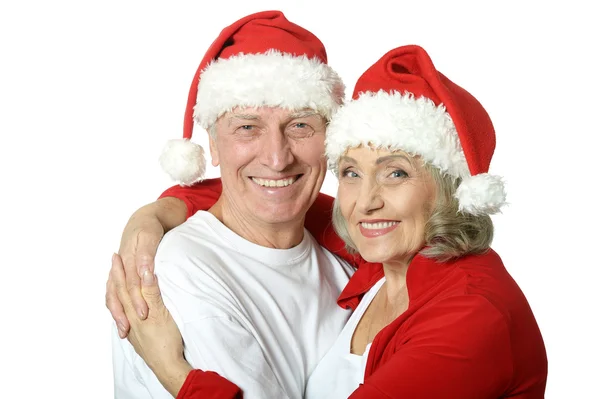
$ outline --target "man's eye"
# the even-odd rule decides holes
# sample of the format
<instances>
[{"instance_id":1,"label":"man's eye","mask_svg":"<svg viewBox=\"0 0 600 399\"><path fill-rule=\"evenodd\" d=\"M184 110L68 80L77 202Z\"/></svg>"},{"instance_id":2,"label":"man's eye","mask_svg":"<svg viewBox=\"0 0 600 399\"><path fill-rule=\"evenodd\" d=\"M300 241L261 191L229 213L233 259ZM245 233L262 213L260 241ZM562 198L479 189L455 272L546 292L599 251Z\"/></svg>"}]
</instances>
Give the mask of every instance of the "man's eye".
<instances>
[{"instance_id":1,"label":"man's eye","mask_svg":"<svg viewBox=\"0 0 600 399\"><path fill-rule=\"evenodd\" d=\"M307 123L299 122L295 123L291 123L287 129L287 133L290 137L295 138L307 138L312 136L314 132L312 126Z\"/></svg>"},{"instance_id":2,"label":"man's eye","mask_svg":"<svg viewBox=\"0 0 600 399\"><path fill-rule=\"evenodd\" d=\"M235 131L237 134L242 135L245 137L248 137L253 136L257 134L259 130L258 130L257 126L253 125L242 125L238 127L237 127Z\"/></svg>"}]
</instances>

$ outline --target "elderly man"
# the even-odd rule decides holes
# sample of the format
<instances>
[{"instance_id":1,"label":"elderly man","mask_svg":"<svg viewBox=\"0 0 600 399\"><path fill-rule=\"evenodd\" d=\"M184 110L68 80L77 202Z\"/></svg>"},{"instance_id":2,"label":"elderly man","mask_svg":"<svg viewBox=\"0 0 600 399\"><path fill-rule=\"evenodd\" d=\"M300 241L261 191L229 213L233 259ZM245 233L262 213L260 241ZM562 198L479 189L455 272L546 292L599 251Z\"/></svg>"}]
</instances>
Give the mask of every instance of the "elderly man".
<instances>
[{"instance_id":1,"label":"elderly man","mask_svg":"<svg viewBox=\"0 0 600 399\"><path fill-rule=\"evenodd\" d=\"M191 88L184 129L184 140L172 141L161 158L162 166L182 184L189 185L200 179L204 170L203 150L190 142L193 119L209 132L211 163L221 168L222 192L215 204L206 211L199 211L164 237L156 254L155 268L165 304L180 330L185 343L185 358L192 367L217 373L236 383L243 391L246 398L302 398L307 378L338 335L348 317L348 311L337 307L336 300L354 270L348 264L320 246L304 228L305 214L318 196L325 175L324 140L326 123L343 99L343 85L336 73L327 66L325 48L315 35L288 21L280 12L264 12L245 17L223 30L202 61ZM161 369L161 361L125 340L118 340L116 328L113 349L116 398L170 397L179 393L187 374ZM185 219L185 203L170 197L137 212L126 229L121 250L126 264L131 265L131 254L140 230L157 242L164 232ZM108 285L107 304L116 319L120 338L127 336L128 322L114 293L115 280L112 274ZM142 259L140 274L150 286L154 278L148 259ZM136 298L142 319L148 315L138 294ZM207 373L207 390L212 375Z\"/></svg>"}]
</instances>

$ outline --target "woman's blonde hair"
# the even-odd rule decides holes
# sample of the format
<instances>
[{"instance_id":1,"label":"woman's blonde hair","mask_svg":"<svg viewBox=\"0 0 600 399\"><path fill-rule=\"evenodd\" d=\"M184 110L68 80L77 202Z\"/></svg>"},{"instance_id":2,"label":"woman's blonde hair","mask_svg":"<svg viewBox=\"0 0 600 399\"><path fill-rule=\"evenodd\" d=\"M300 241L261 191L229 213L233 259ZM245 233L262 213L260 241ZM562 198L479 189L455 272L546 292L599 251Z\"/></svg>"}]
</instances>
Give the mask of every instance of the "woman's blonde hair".
<instances>
[{"instance_id":1,"label":"woman's blonde hair","mask_svg":"<svg viewBox=\"0 0 600 399\"><path fill-rule=\"evenodd\" d=\"M443 173L437 168L425 163L424 168L431 176L435 182L437 195L428 220L425 227L425 246L419 253L424 256L442 261L445 261L470 254L478 254L489 250L493 237L493 224L489 215L475 215L458 212L458 200L453 196L462 179ZM334 202L332 221L334 229L346 245L347 250L351 253L356 253L357 249L350 237L346 225L346 221L342 215L337 197Z\"/></svg>"}]
</instances>

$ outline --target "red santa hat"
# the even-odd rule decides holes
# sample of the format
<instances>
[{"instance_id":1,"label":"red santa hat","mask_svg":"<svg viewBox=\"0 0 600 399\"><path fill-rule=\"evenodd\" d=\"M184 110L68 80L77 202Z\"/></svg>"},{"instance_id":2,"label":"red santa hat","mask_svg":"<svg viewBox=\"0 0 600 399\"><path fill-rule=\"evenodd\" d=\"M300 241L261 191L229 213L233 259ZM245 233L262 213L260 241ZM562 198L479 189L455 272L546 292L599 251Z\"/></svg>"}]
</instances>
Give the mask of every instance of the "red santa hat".
<instances>
[{"instance_id":1,"label":"red santa hat","mask_svg":"<svg viewBox=\"0 0 600 399\"><path fill-rule=\"evenodd\" d=\"M352 101L346 104L333 118L327 130L326 149L330 168L335 171L340 157L347 149L365 145L381 148L402 150L417 156L453 177L462 178L455 195L461 212L478 215L496 213L505 202L506 195L502 178L487 173L495 147L495 131L489 116L477 99L436 70L429 56L423 48L413 45L397 48L387 53L364 73L356 83Z\"/></svg>"},{"instance_id":2,"label":"red santa hat","mask_svg":"<svg viewBox=\"0 0 600 399\"><path fill-rule=\"evenodd\" d=\"M194 121L203 128L208 129L223 114L237 107L255 107L268 106L292 109L312 108L329 120L344 99L344 86L338 74L327 65L327 55L324 45L314 34L287 20L283 13L278 11L265 11L246 16L224 29L210 47L201 62L191 84L184 120L183 139L170 140L160 158L161 166L171 177L182 185L189 185L202 179L205 169L204 151L201 146L191 142Z\"/></svg>"}]
</instances>

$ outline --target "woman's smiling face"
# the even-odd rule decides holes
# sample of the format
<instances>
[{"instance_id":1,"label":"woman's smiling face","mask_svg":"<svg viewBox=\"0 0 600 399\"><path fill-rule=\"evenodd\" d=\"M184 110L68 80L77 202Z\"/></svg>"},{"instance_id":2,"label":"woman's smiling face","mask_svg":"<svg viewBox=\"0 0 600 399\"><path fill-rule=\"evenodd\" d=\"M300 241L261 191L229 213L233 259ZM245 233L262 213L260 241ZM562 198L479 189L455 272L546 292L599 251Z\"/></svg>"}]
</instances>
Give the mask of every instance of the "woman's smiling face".
<instances>
[{"instance_id":1,"label":"woman's smiling face","mask_svg":"<svg viewBox=\"0 0 600 399\"><path fill-rule=\"evenodd\" d=\"M436 194L435 182L418 157L411 156L401 151L390 151L362 146L348 150L339 160L339 184L337 196L341 212L346 222L349 235L362 257L369 262L392 263L400 262L407 264L424 245L425 226L430 216Z\"/></svg>"}]
</instances>

